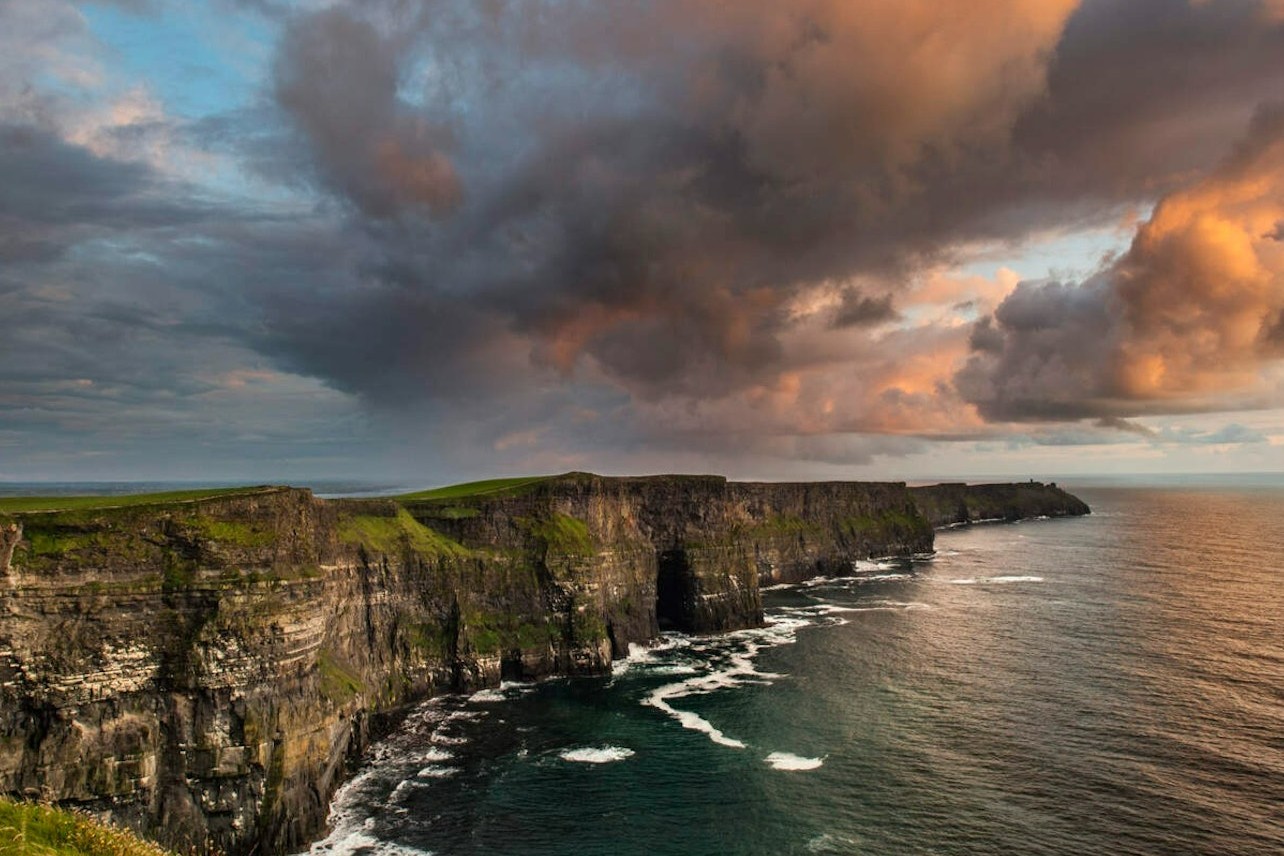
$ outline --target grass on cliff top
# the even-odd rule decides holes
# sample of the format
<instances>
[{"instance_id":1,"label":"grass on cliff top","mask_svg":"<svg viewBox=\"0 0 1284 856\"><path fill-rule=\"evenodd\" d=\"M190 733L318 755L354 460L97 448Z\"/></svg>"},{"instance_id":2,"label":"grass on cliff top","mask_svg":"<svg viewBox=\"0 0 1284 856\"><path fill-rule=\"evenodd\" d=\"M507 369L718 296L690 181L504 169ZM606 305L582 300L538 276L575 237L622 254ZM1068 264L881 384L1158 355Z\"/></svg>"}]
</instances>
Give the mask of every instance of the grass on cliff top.
<instances>
[{"instance_id":1,"label":"grass on cliff top","mask_svg":"<svg viewBox=\"0 0 1284 856\"><path fill-rule=\"evenodd\" d=\"M340 539L346 543L395 556L407 545L417 553L430 556L465 556L470 553L464 546L431 528L420 523L403 508L398 508L395 516L354 515L340 519L338 531Z\"/></svg>"},{"instance_id":2,"label":"grass on cliff top","mask_svg":"<svg viewBox=\"0 0 1284 856\"><path fill-rule=\"evenodd\" d=\"M453 499L477 496L500 496L518 494L523 489L557 477L555 476L529 476L522 477L485 480L442 487L393 497L397 501L411 501Z\"/></svg>"},{"instance_id":3,"label":"grass on cliff top","mask_svg":"<svg viewBox=\"0 0 1284 856\"><path fill-rule=\"evenodd\" d=\"M173 856L172 853L129 832L102 824L84 815L38 804L18 803L0 799L0 856Z\"/></svg>"},{"instance_id":4,"label":"grass on cliff top","mask_svg":"<svg viewBox=\"0 0 1284 856\"><path fill-rule=\"evenodd\" d=\"M586 523L574 517L556 512L551 517L532 519L520 519L534 537L543 543L548 550L572 556L593 556L595 548Z\"/></svg>"},{"instance_id":5,"label":"grass on cliff top","mask_svg":"<svg viewBox=\"0 0 1284 856\"><path fill-rule=\"evenodd\" d=\"M239 487L201 489L141 494L82 496L0 497L0 513L15 513L106 509L112 508L185 503L208 499L268 492L275 489L268 486L245 486Z\"/></svg>"}]
</instances>

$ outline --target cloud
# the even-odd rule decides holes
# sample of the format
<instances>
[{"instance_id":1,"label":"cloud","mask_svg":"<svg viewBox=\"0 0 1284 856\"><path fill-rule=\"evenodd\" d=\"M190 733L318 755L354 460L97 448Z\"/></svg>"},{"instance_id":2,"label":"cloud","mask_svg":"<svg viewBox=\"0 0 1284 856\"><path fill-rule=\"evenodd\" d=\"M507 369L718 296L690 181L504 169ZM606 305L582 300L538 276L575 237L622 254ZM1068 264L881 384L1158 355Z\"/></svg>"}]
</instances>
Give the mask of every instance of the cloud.
<instances>
[{"instance_id":1,"label":"cloud","mask_svg":"<svg viewBox=\"0 0 1284 856\"><path fill-rule=\"evenodd\" d=\"M432 212L445 212L457 205L462 191L453 166L441 147L445 133L426 119L406 115L397 107L398 49L393 40L382 37L371 24L354 17L341 8L331 8L305 18L289 30L279 53L275 72L276 98L301 130L316 159L321 178L373 218L388 218L407 208L422 208Z\"/></svg>"},{"instance_id":2,"label":"cloud","mask_svg":"<svg viewBox=\"0 0 1284 856\"><path fill-rule=\"evenodd\" d=\"M301 310L291 300L266 299L276 354L360 394L391 399L433 394L445 379L479 368L471 332L525 349L536 377L584 377L611 384L642 401L674 396L737 396L779 377L790 320L783 308L812 285L866 271L905 275L946 250L940 234L971 232L970 208L1001 204L990 194L973 194L967 174L991 144L1001 148L1018 115L1043 93L1045 63L1075 3L1016 0L980 3L966 16L938 15L930 2L877 2L856 13L847 3L819 0L783 5L764 1L732 7L720 3L438 4L420 15L399 14L385 6L332 8L291 21L278 56L274 94L306 145L323 186L353 211L352 227L369 249L356 287ZM891 296L849 297L834 321L859 326L895 319ZM335 332L352 317L382 334L355 354Z\"/></svg>"},{"instance_id":3,"label":"cloud","mask_svg":"<svg viewBox=\"0 0 1284 856\"><path fill-rule=\"evenodd\" d=\"M929 439L1002 438L1012 421L1090 418L1126 431L1130 416L1269 402L1257 374L1284 345L1284 324L1271 282L1284 217L1269 218L1279 168L1268 120L1229 165L1216 168L1258 105L1284 88L1284 29L1270 6L1244 0L978 0L962 14L929 0L750 0L327 2L233 0L275 44L259 98L220 114L175 118L145 80L132 80L71 4L0 4L0 288L22 332L1 343L0 400L57 411L61 431L107 436L121 395L138 418L163 411L186 425L209 397L289 389L294 414L308 390L343 421L363 412L409 447L411 464L548 466L715 456L857 464L877 456L915 453ZM962 266L1087 226L1108 226L1163 199L1128 251L1084 283L1020 281L1013 270L986 277ZM259 420L263 436L302 436L266 410Z\"/></svg>"},{"instance_id":4,"label":"cloud","mask_svg":"<svg viewBox=\"0 0 1284 856\"><path fill-rule=\"evenodd\" d=\"M1274 334L1284 310L1284 252L1273 233L1284 214L1284 112L1262 112L1232 157L1220 169L1161 200L1150 219L1139 227L1128 252L1084 284L1024 283L973 330L971 361L957 379L962 393L990 419L1064 419L1125 416L1224 408L1233 394L1261 392L1261 369L1282 356Z\"/></svg>"},{"instance_id":5,"label":"cloud","mask_svg":"<svg viewBox=\"0 0 1284 856\"><path fill-rule=\"evenodd\" d=\"M900 317L892 305L892 299L890 295L871 297L856 289L849 289L844 292L842 300L832 322L835 327L847 327L873 325L895 320Z\"/></svg>"},{"instance_id":6,"label":"cloud","mask_svg":"<svg viewBox=\"0 0 1284 856\"><path fill-rule=\"evenodd\" d=\"M1232 423L1215 430L1205 430L1187 427L1179 428L1167 428L1157 433L1157 438L1160 442L1187 445L1224 446L1268 443L1268 437L1261 431L1236 423Z\"/></svg>"}]
</instances>

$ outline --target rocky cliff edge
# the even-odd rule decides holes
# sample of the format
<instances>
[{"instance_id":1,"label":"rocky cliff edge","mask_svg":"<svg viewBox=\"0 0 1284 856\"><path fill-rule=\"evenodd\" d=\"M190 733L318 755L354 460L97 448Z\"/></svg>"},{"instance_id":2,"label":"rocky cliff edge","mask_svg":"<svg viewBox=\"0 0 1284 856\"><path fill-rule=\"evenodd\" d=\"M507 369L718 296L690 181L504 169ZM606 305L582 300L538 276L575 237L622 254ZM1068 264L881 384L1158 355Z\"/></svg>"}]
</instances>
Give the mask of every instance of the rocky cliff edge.
<instances>
[{"instance_id":1,"label":"rocky cliff edge","mask_svg":"<svg viewBox=\"0 0 1284 856\"><path fill-rule=\"evenodd\" d=\"M561 477L495 482L380 500L320 500L304 489L265 487L178 499L0 504L0 793L52 800L95 812L178 848L264 854L297 848L323 829L329 797L382 725L410 703L436 693L473 690L507 680L606 672L613 660L667 628L703 634L761 624L760 585L850 571L854 559L931 551L934 525L984 518L1084 513L1060 494L1019 488L1015 506L995 487L976 494L961 486L909 490L901 483L747 484L700 476L609 478L574 472Z\"/></svg>"}]
</instances>

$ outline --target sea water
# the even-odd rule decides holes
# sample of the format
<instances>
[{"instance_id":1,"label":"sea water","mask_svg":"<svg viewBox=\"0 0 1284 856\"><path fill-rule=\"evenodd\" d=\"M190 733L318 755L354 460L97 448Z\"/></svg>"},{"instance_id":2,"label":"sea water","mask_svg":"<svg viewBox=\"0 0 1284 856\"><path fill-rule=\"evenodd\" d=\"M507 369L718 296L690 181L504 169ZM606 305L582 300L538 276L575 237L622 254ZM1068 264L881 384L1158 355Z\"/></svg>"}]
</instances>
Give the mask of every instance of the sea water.
<instances>
[{"instance_id":1,"label":"sea water","mask_svg":"<svg viewBox=\"0 0 1284 856\"><path fill-rule=\"evenodd\" d=\"M435 699L418 708L338 794L332 808L333 833L311 849L318 854L964 854L1284 854L1284 490L1268 485L1245 488L1079 489L1095 511L1087 518L983 526L939 532L935 556L853 565L851 575L766 591L766 628L713 637L672 635L616 664L613 676L504 687L472 696Z\"/></svg>"}]
</instances>

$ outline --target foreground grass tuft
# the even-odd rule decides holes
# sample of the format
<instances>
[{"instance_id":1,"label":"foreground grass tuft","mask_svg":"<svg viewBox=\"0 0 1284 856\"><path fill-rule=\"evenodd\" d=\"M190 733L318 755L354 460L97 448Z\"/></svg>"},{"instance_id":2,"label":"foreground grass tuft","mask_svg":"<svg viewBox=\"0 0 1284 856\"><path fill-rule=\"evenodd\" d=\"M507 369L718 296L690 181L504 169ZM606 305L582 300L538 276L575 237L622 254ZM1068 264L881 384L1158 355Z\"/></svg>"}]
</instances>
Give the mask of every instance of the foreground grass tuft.
<instances>
[{"instance_id":1,"label":"foreground grass tuft","mask_svg":"<svg viewBox=\"0 0 1284 856\"><path fill-rule=\"evenodd\" d=\"M84 815L38 804L12 802L0 798L0 856L173 856L172 852L141 839L132 833L102 824Z\"/></svg>"}]
</instances>

